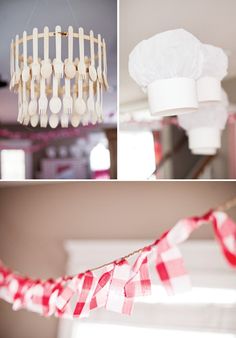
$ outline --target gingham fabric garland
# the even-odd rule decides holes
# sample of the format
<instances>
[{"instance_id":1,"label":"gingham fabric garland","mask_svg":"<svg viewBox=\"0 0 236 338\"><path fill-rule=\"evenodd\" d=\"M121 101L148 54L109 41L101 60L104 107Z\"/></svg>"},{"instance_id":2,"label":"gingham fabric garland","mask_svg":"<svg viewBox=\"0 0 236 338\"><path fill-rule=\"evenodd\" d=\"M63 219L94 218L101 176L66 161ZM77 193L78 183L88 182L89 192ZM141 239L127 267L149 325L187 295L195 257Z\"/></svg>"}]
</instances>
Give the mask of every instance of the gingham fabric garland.
<instances>
[{"instance_id":1,"label":"gingham fabric garland","mask_svg":"<svg viewBox=\"0 0 236 338\"><path fill-rule=\"evenodd\" d=\"M181 220L161 237L152 244L138 251L136 259L132 265L128 259L130 255L105 265L101 268L86 271L75 276L62 277L57 279L35 280L14 273L2 264L0 266L0 298L12 304L13 310L26 309L47 316L53 315L66 318L85 317L94 309L104 307L108 310L129 315L132 313L135 297L150 295L152 282L149 273L149 266L154 260L157 274L168 294L174 294L188 290L191 286L190 279L185 267L178 245L187 240L193 231L206 223L211 223L222 252L226 260L232 267L236 269L236 224L230 219L226 213L219 211L211 211L201 217L194 217Z\"/></svg>"}]
</instances>

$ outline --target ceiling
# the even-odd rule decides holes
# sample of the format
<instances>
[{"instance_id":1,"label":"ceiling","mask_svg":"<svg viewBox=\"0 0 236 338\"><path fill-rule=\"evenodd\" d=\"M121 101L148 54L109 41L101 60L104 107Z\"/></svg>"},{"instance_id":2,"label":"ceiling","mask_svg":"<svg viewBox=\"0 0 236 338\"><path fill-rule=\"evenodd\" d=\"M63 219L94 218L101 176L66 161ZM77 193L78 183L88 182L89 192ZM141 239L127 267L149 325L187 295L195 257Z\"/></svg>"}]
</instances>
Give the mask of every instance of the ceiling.
<instances>
[{"instance_id":1,"label":"ceiling","mask_svg":"<svg viewBox=\"0 0 236 338\"><path fill-rule=\"evenodd\" d=\"M95 35L99 33L105 38L107 46L108 72L110 91L104 95L104 111L107 116L116 111L117 70L117 0L9 0L0 0L0 27L1 31L0 58L0 73L3 79L9 80L9 49L11 40L17 34L22 35L23 31L32 32L33 28L37 27L40 33L43 31L43 27L47 25L52 32L56 25L61 25L63 30L67 30L68 26L71 25L76 29L81 26L88 35L91 28ZM9 92L8 88L0 89L0 122L12 122L16 120L17 112L17 96ZM67 51L66 45L64 46L64 55Z\"/></svg>"},{"instance_id":2,"label":"ceiling","mask_svg":"<svg viewBox=\"0 0 236 338\"><path fill-rule=\"evenodd\" d=\"M141 100L146 97L141 90L129 76L128 71L128 56L137 43L157 33L170 29L183 28L189 31L203 42L218 46L224 49L229 56L229 66L228 79L236 77L236 26L235 22L236 8L236 0L174 0L120 0L120 102L123 104L134 101Z\"/></svg>"}]
</instances>

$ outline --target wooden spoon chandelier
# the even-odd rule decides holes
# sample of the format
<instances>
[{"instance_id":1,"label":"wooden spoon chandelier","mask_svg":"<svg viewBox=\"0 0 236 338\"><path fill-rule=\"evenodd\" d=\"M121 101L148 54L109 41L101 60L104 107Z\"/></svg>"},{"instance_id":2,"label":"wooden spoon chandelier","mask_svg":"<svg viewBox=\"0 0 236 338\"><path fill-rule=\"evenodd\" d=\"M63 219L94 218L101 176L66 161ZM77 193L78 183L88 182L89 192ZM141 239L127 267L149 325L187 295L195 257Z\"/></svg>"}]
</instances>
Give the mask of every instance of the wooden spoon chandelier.
<instances>
[{"instance_id":1,"label":"wooden spoon chandelier","mask_svg":"<svg viewBox=\"0 0 236 338\"><path fill-rule=\"evenodd\" d=\"M33 28L33 34L28 36L25 30L21 39L17 34L15 39L11 43L11 55L10 68L11 74L10 89L18 94L18 116L17 121L24 125L47 127L56 128L60 123L63 128L67 128L70 122L73 127L78 127L80 123L84 125L99 123L103 121L102 105L103 101L103 89L108 90L107 71L106 45L100 34L95 38L92 29L89 35L85 35L83 28L79 28L76 33L70 25L67 32L62 32L60 26L56 26L55 32L49 32L48 27L44 27L43 33L39 33L37 28ZM62 60L62 38L67 38L68 55L64 62ZM49 56L50 44L51 40L55 40L55 57L52 62ZM43 45L44 53L39 58L39 39L43 39ZM27 49L30 41L32 45L33 56L27 55ZM85 56L85 51L86 43L88 43L89 56ZM74 58L74 51L76 51L76 57Z\"/></svg>"}]
</instances>

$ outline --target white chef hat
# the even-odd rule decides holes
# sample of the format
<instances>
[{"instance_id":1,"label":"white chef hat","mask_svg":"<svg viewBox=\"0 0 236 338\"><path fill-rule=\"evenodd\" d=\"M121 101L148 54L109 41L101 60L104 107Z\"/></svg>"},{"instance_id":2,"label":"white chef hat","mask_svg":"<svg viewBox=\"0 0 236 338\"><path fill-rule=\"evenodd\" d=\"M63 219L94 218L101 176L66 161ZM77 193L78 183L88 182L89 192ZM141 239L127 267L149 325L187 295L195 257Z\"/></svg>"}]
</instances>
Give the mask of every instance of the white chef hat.
<instances>
[{"instance_id":1,"label":"white chef hat","mask_svg":"<svg viewBox=\"0 0 236 338\"><path fill-rule=\"evenodd\" d=\"M202 72L202 64L203 60L200 41L191 34L183 29L177 29L161 33L139 43L130 54L129 59L129 72L131 77L143 88L147 89L151 114L157 114L161 116L170 115L175 115L196 110L198 105L196 85L196 81L200 76Z\"/></svg>"},{"instance_id":2,"label":"white chef hat","mask_svg":"<svg viewBox=\"0 0 236 338\"><path fill-rule=\"evenodd\" d=\"M227 75L228 62L228 58L224 51L220 48L207 44L202 44L201 49L203 56L203 62L202 73L200 77L197 81L198 100L199 102L220 101L221 99L221 82L223 78Z\"/></svg>"},{"instance_id":3,"label":"white chef hat","mask_svg":"<svg viewBox=\"0 0 236 338\"><path fill-rule=\"evenodd\" d=\"M202 155L211 155L215 154L217 150L221 147L221 134L226 124L228 117L228 98L226 93L221 88L221 101L216 102L204 103L200 104L199 109L195 112L194 112L180 116L178 116L178 121L181 127L186 130L189 140L189 147L192 153Z\"/></svg>"}]
</instances>

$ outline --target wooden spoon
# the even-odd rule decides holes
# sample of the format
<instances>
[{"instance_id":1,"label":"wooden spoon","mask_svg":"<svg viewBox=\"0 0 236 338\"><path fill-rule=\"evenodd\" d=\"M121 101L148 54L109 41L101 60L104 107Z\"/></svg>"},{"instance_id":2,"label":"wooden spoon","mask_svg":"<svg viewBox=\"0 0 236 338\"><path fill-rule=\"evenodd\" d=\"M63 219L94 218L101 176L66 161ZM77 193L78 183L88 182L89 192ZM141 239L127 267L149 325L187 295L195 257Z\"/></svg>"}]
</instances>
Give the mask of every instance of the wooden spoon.
<instances>
[{"instance_id":1,"label":"wooden spoon","mask_svg":"<svg viewBox=\"0 0 236 338\"><path fill-rule=\"evenodd\" d=\"M86 66L84 60L84 32L83 28L80 27L79 30L79 47L80 57L78 67L79 74L82 79L86 79Z\"/></svg>"},{"instance_id":2,"label":"wooden spoon","mask_svg":"<svg viewBox=\"0 0 236 338\"><path fill-rule=\"evenodd\" d=\"M99 123L103 122L103 87L101 84L99 88L100 104L100 110L101 114L99 115L98 116L98 121Z\"/></svg>"},{"instance_id":3,"label":"wooden spoon","mask_svg":"<svg viewBox=\"0 0 236 338\"><path fill-rule=\"evenodd\" d=\"M80 122L81 118L79 114L74 111L76 110L74 110L71 116L71 125L74 127L78 127ZM75 108L76 94L75 87L74 85L73 92L73 105Z\"/></svg>"},{"instance_id":4,"label":"wooden spoon","mask_svg":"<svg viewBox=\"0 0 236 338\"><path fill-rule=\"evenodd\" d=\"M49 123L50 127L54 129L55 128L57 127L59 123L59 119L58 115L54 114L52 114L49 119Z\"/></svg>"},{"instance_id":5,"label":"wooden spoon","mask_svg":"<svg viewBox=\"0 0 236 338\"><path fill-rule=\"evenodd\" d=\"M92 81L95 82L97 78L97 74L95 66L95 62L94 49L94 34L92 30L90 32L90 49L91 59L91 63L89 67L89 75Z\"/></svg>"},{"instance_id":6,"label":"wooden spoon","mask_svg":"<svg viewBox=\"0 0 236 338\"><path fill-rule=\"evenodd\" d=\"M23 121L23 105L21 104L23 104L22 100L23 102L22 95L22 83L20 80L18 88L18 113L17 122L21 123L22 125Z\"/></svg>"},{"instance_id":7,"label":"wooden spoon","mask_svg":"<svg viewBox=\"0 0 236 338\"><path fill-rule=\"evenodd\" d=\"M25 117L28 113L28 105L26 88L26 84L27 83L23 82L23 103L22 107L23 111L23 116Z\"/></svg>"},{"instance_id":8,"label":"wooden spoon","mask_svg":"<svg viewBox=\"0 0 236 338\"><path fill-rule=\"evenodd\" d=\"M93 85L93 81L89 80L89 96L87 101L87 105L88 111L91 115L93 113L95 109L94 100L94 94Z\"/></svg>"},{"instance_id":9,"label":"wooden spoon","mask_svg":"<svg viewBox=\"0 0 236 338\"><path fill-rule=\"evenodd\" d=\"M53 114L58 114L61 109L62 104L60 98L58 96L58 80L55 75L54 77L53 75L53 95L51 99L50 100L49 105L50 109ZM54 120L55 122L55 119ZM49 122L50 124L50 121Z\"/></svg>"},{"instance_id":10,"label":"wooden spoon","mask_svg":"<svg viewBox=\"0 0 236 338\"><path fill-rule=\"evenodd\" d=\"M32 127L36 127L38 125L39 121L39 115L37 114L35 114L31 116L30 119L30 123Z\"/></svg>"},{"instance_id":11,"label":"wooden spoon","mask_svg":"<svg viewBox=\"0 0 236 338\"><path fill-rule=\"evenodd\" d=\"M97 116L97 120L96 122L101 120L102 114L102 110L100 102L101 98L100 100L100 84L98 80L97 82L97 97L95 107Z\"/></svg>"},{"instance_id":12,"label":"wooden spoon","mask_svg":"<svg viewBox=\"0 0 236 338\"><path fill-rule=\"evenodd\" d=\"M23 33L23 64L22 79L25 83L29 80L30 74L30 70L27 63L27 34L25 30Z\"/></svg>"},{"instance_id":13,"label":"wooden spoon","mask_svg":"<svg viewBox=\"0 0 236 338\"><path fill-rule=\"evenodd\" d=\"M32 74L33 79L35 79L39 80L40 74L40 65L38 59L38 30L39 29L35 28L33 30L33 62L31 66Z\"/></svg>"},{"instance_id":14,"label":"wooden spoon","mask_svg":"<svg viewBox=\"0 0 236 338\"><path fill-rule=\"evenodd\" d=\"M73 27L71 26L69 26L68 31L68 60L66 64L65 65L65 74L68 79L72 79L75 77L76 73L76 68L74 63L73 62Z\"/></svg>"},{"instance_id":15,"label":"wooden spoon","mask_svg":"<svg viewBox=\"0 0 236 338\"><path fill-rule=\"evenodd\" d=\"M106 48L106 44L104 38L103 41L103 82L106 89L107 91L109 87L107 77L107 63Z\"/></svg>"},{"instance_id":16,"label":"wooden spoon","mask_svg":"<svg viewBox=\"0 0 236 338\"><path fill-rule=\"evenodd\" d=\"M15 42L15 84L18 84L20 81L20 75L19 58L19 37L20 36L16 35Z\"/></svg>"},{"instance_id":17,"label":"wooden spoon","mask_svg":"<svg viewBox=\"0 0 236 338\"><path fill-rule=\"evenodd\" d=\"M52 73L52 67L51 62L49 58L49 29L46 25L44 28L44 60L42 61L41 72L41 76L45 79L49 79Z\"/></svg>"},{"instance_id":18,"label":"wooden spoon","mask_svg":"<svg viewBox=\"0 0 236 338\"><path fill-rule=\"evenodd\" d=\"M13 43L14 43L12 39L11 43L10 52L10 78L11 76L10 85L10 90L14 88L15 84L15 74L14 67L15 69L14 58L14 48Z\"/></svg>"},{"instance_id":19,"label":"wooden spoon","mask_svg":"<svg viewBox=\"0 0 236 338\"><path fill-rule=\"evenodd\" d=\"M102 59L101 44L101 36L99 33L98 38L98 60L97 75L99 81L101 84L103 80L102 75Z\"/></svg>"}]
</instances>

